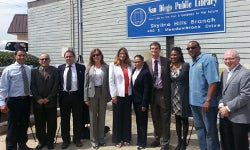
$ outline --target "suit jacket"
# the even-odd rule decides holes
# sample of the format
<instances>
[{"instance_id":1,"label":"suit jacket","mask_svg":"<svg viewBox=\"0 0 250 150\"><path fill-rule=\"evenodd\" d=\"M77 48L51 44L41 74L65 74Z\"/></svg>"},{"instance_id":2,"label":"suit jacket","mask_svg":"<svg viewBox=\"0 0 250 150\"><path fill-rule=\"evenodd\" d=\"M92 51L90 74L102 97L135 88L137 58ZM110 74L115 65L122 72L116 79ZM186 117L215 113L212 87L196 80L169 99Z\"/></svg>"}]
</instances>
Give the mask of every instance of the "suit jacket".
<instances>
[{"instance_id":1,"label":"suit jacket","mask_svg":"<svg viewBox=\"0 0 250 150\"><path fill-rule=\"evenodd\" d=\"M35 108L41 108L44 106L45 108L56 107L57 107L57 101L58 87L59 79L58 72L57 68L53 67L54 66L49 66L46 70L46 78L44 78L42 67L39 67L32 69L31 74L31 79L32 77L31 84L31 89L33 97L35 101L34 104ZM39 103L35 102L42 98L46 98L50 101L47 104L43 105L37 104Z\"/></svg>"},{"instance_id":2,"label":"suit jacket","mask_svg":"<svg viewBox=\"0 0 250 150\"><path fill-rule=\"evenodd\" d=\"M171 99L171 86L170 69L170 61L166 58L161 56L160 58L161 66L161 75L163 87L164 93L165 98L170 101ZM151 57L150 59L146 61L147 64L152 77L153 77L152 61ZM153 81L152 82L153 84Z\"/></svg>"},{"instance_id":3,"label":"suit jacket","mask_svg":"<svg viewBox=\"0 0 250 150\"><path fill-rule=\"evenodd\" d=\"M182 66L182 70L181 68L180 73L178 77L176 78L171 78L172 80L171 93L172 91L171 98L172 99L173 99L174 93L174 84L177 84L178 88L178 92L180 95L180 99L181 107L182 117L186 117L191 116L191 109L189 103L189 63L183 63Z\"/></svg>"},{"instance_id":4,"label":"suit jacket","mask_svg":"<svg viewBox=\"0 0 250 150\"><path fill-rule=\"evenodd\" d=\"M148 69L148 67L146 63L145 63L142 68L140 72L135 80L132 88L133 102L138 103L139 103L144 107L148 108L150 100L152 89L152 77ZM134 68L132 73L133 75L136 69L135 70Z\"/></svg>"},{"instance_id":5,"label":"suit jacket","mask_svg":"<svg viewBox=\"0 0 250 150\"><path fill-rule=\"evenodd\" d=\"M219 103L222 103L227 106L230 110L230 116L227 118L231 121L235 123L249 124L250 122L250 114L249 116L250 108L250 71L242 66L243 65L239 65L235 68L234 72L227 83L226 82L228 74L227 70L223 71L223 72L221 76L221 81L222 81L220 86L221 92Z\"/></svg>"},{"instance_id":6,"label":"suit jacket","mask_svg":"<svg viewBox=\"0 0 250 150\"><path fill-rule=\"evenodd\" d=\"M84 92L85 93L84 97L84 101L91 100L88 98L93 98L95 94L95 75L94 66L90 66L92 67L88 67L85 72ZM109 72L109 66L107 64L103 64L101 68L101 69L103 73L102 88L102 95L105 99L110 100L109 84L109 80L108 76Z\"/></svg>"},{"instance_id":7,"label":"suit jacket","mask_svg":"<svg viewBox=\"0 0 250 150\"><path fill-rule=\"evenodd\" d=\"M85 66L77 63L75 63L77 75L78 85L79 96L83 99L84 97L84 80L85 68L86 70ZM63 76L66 65L67 64L63 64L59 66L58 67L60 83L59 81L59 87L60 91L63 91L63 85L64 83Z\"/></svg>"},{"instance_id":8,"label":"suit jacket","mask_svg":"<svg viewBox=\"0 0 250 150\"><path fill-rule=\"evenodd\" d=\"M121 66L118 66L113 63L110 63L109 68L109 83L110 93L111 97L119 96L120 97L125 97L125 82L123 72ZM132 95L131 77L132 73L132 66L131 66L129 67L128 68L129 83L129 88L128 95Z\"/></svg>"}]
</instances>

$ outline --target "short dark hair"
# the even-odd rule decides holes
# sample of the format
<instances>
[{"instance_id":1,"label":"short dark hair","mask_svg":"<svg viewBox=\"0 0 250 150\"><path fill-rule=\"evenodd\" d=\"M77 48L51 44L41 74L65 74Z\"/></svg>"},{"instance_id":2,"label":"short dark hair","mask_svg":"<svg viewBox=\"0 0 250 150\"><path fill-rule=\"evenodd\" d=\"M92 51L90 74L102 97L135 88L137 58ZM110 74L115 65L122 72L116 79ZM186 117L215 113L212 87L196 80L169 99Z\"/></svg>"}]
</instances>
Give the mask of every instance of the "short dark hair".
<instances>
[{"instance_id":1,"label":"short dark hair","mask_svg":"<svg viewBox=\"0 0 250 150\"><path fill-rule=\"evenodd\" d=\"M137 57L141 59L143 61L144 61L144 57L141 55L136 55L135 54L134 59Z\"/></svg>"},{"instance_id":2,"label":"short dark hair","mask_svg":"<svg viewBox=\"0 0 250 150\"><path fill-rule=\"evenodd\" d=\"M64 56L64 58L67 52L68 54L68 52L73 54L74 58L75 56L75 52L72 50L67 50L66 52L65 50Z\"/></svg>"},{"instance_id":3,"label":"short dark hair","mask_svg":"<svg viewBox=\"0 0 250 150\"><path fill-rule=\"evenodd\" d=\"M159 42L152 42L150 45L150 49L152 45L157 45L161 51L161 46Z\"/></svg>"}]
</instances>

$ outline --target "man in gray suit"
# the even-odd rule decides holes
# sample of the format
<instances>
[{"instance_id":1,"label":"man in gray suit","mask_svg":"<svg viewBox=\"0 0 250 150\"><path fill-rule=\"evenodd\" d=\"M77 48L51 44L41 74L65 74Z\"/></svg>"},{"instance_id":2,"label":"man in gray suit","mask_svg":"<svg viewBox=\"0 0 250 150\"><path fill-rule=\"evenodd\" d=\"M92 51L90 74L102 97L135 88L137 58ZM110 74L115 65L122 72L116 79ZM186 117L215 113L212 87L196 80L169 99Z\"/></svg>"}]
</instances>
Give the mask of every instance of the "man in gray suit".
<instances>
[{"instance_id":1,"label":"man in gray suit","mask_svg":"<svg viewBox=\"0 0 250 150\"><path fill-rule=\"evenodd\" d=\"M150 102L150 105L153 123L155 140L152 144L151 142L151 147L155 147L161 145L161 150L168 150L169 148L170 134L170 127L171 105L171 89L170 68L170 61L164 57L160 56L161 46L158 42L154 42L150 44L150 49L152 56L152 58L146 61L146 62L149 67L150 72L153 78L153 85L152 98Z\"/></svg>"},{"instance_id":2,"label":"man in gray suit","mask_svg":"<svg viewBox=\"0 0 250 150\"><path fill-rule=\"evenodd\" d=\"M223 150L248 150L249 148L248 136L250 124L250 114L249 116L250 108L250 71L242 66L239 62L240 62L240 57L237 50L227 50L224 54L224 62L227 67L223 72L221 76L221 95L219 103L220 123L220 127L221 143Z\"/></svg>"},{"instance_id":3,"label":"man in gray suit","mask_svg":"<svg viewBox=\"0 0 250 150\"><path fill-rule=\"evenodd\" d=\"M36 135L38 139L39 143L36 147L35 149L38 150L42 149L47 143L48 150L49 149L54 149L54 144L53 146L57 125L57 97L58 91L59 77L57 69L53 66L50 66L50 58L48 54L41 54L39 61L40 66L36 68L33 69L31 73L31 88L33 96L34 102L34 112L36 131Z\"/></svg>"}]
</instances>

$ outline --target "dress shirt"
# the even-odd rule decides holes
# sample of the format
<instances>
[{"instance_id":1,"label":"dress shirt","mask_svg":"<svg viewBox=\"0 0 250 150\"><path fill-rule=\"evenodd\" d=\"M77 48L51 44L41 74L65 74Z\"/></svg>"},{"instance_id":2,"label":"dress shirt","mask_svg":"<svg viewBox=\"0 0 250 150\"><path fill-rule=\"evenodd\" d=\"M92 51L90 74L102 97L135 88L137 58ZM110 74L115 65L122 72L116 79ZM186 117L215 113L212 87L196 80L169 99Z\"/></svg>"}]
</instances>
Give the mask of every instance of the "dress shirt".
<instances>
[{"instance_id":1,"label":"dress shirt","mask_svg":"<svg viewBox=\"0 0 250 150\"><path fill-rule=\"evenodd\" d=\"M159 61L158 62L158 76L157 80L158 84L157 83L158 87L159 88L163 88L161 77L161 64L160 57L156 59L154 59L153 57L152 60L152 68L154 73L154 68L155 62L154 64L155 60Z\"/></svg>"},{"instance_id":2,"label":"dress shirt","mask_svg":"<svg viewBox=\"0 0 250 150\"><path fill-rule=\"evenodd\" d=\"M74 63L71 65L72 77L71 90L69 91L76 91L78 90L78 86L77 73L75 63ZM63 87L64 91L67 91L66 86L67 80L66 82L67 78L67 73L69 69L69 65L66 64L63 76L64 83Z\"/></svg>"},{"instance_id":3,"label":"dress shirt","mask_svg":"<svg viewBox=\"0 0 250 150\"><path fill-rule=\"evenodd\" d=\"M19 63L15 62L15 63L5 68L3 72L1 77L0 88L0 106L5 105L6 105L5 100L8 97L13 97L24 96L28 96L24 93L23 80L22 75L21 66ZM26 65L24 65L28 80L30 86L31 78L31 68Z\"/></svg>"},{"instance_id":4,"label":"dress shirt","mask_svg":"<svg viewBox=\"0 0 250 150\"><path fill-rule=\"evenodd\" d=\"M138 70L136 69L132 76L132 82L134 86L135 81L141 70L143 66Z\"/></svg>"}]
</instances>

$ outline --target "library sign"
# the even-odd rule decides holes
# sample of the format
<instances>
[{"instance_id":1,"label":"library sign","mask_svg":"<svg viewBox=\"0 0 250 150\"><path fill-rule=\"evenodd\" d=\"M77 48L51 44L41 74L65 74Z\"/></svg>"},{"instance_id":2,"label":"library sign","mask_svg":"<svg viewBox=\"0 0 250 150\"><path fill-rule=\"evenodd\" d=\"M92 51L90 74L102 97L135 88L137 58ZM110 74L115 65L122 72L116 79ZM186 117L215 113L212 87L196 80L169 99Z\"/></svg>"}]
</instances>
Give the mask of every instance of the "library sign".
<instances>
[{"instance_id":1,"label":"library sign","mask_svg":"<svg viewBox=\"0 0 250 150\"><path fill-rule=\"evenodd\" d=\"M163 0L159 0L157 1L152 1L148 2L129 5L127 7L127 34L128 38L148 37L161 36L171 36L178 35L197 34L210 33L221 32L225 32L225 0Z\"/></svg>"}]
</instances>

